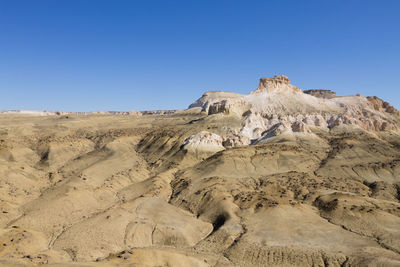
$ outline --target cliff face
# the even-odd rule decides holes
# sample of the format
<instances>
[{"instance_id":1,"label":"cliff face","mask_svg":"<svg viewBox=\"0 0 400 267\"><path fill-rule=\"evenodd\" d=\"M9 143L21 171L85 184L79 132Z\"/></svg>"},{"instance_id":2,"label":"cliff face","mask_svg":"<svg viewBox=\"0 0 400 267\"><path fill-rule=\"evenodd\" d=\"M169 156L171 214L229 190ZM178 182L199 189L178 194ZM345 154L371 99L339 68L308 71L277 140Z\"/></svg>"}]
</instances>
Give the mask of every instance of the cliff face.
<instances>
[{"instance_id":1,"label":"cliff face","mask_svg":"<svg viewBox=\"0 0 400 267\"><path fill-rule=\"evenodd\" d=\"M254 91L253 90L252 94L265 93L269 93L278 92L289 91L298 92L301 90L296 87L290 84L290 79L286 76L282 75L280 76L275 76L272 78L261 78L259 84L258 88Z\"/></svg>"},{"instance_id":2,"label":"cliff face","mask_svg":"<svg viewBox=\"0 0 400 267\"><path fill-rule=\"evenodd\" d=\"M399 111L387 102L375 96L370 96L372 97L367 97L368 100L372 105L374 109L380 112L384 112L389 113L396 115L400 115Z\"/></svg>"},{"instance_id":3,"label":"cliff face","mask_svg":"<svg viewBox=\"0 0 400 267\"><path fill-rule=\"evenodd\" d=\"M290 84L290 80L285 76L276 76L272 78L261 78L257 89L247 95L219 92L214 92L207 93L189 107L200 107L210 115L219 113L234 115L242 119L242 129L236 129L235 140L240 136L254 143L268 139L268 136L276 136L270 134L271 130L277 128L279 124L286 129L283 133L306 133L313 134L307 129L314 128L327 131L342 127L359 128L368 131L397 131L399 127L399 120L398 111L388 103L374 97L365 97L361 95L339 97L333 92L329 90L308 90L304 92L295 86ZM244 140L238 143L249 143Z\"/></svg>"},{"instance_id":4,"label":"cliff face","mask_svg":"<svg viewBox=\"0 0 400 267\"><path fill-rule=\"evenodd\" d=\"M304 90L303 92L307 94L312 95L319 98L331 99L337 97L336 93L330 90L324 89L310 89L308 90Z\"/></svg>"}]
</instances>

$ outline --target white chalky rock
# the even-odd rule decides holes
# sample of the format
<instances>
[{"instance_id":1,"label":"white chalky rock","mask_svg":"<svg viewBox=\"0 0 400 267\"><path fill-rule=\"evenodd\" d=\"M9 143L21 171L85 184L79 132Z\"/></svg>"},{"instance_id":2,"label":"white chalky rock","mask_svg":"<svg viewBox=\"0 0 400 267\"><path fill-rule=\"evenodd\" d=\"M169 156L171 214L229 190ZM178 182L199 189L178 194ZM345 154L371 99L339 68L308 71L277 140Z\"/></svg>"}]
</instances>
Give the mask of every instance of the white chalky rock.
<instances>
[{"instance_id":1,"label":"white chalky rock","mask_svg":"<svg viewBox=\"0 0 400 267\"><path fill-rule=\"evenodd\" d=\"M217 134L211 133L207 131L202 131L192 136L191 136L185 140L184 147L186 149L189 151L200 152L217 152L225 149L222 144L223 142L223 138Z\"/></svg>"}]
</instances>

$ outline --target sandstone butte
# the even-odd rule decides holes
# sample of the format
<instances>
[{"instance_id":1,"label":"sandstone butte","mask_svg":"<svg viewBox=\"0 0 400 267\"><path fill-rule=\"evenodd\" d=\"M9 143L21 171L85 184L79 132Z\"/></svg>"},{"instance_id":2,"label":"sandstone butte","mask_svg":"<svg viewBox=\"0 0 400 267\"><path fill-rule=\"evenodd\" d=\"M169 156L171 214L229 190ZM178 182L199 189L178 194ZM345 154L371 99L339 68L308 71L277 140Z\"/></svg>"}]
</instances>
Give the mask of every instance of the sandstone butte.
<instances>
[{"instance_id":1,"label":"sandstone butte","mask_svg":"<svg viewBox=\"0 0 400 267\"><path fill-rule=\"evenodd\" d=\"M339 96L333 91L322 89L303 90L291 84L287 76L260 79L258 88L246 95L219 91L207 92L185 110L172 110L116 112L101 111L86 113L43 111L2 111L0 117L0 266L30 266L38 264L53 266L400 266L400 113L393 106L377 97Z\"/></svg>"}]
</instances>

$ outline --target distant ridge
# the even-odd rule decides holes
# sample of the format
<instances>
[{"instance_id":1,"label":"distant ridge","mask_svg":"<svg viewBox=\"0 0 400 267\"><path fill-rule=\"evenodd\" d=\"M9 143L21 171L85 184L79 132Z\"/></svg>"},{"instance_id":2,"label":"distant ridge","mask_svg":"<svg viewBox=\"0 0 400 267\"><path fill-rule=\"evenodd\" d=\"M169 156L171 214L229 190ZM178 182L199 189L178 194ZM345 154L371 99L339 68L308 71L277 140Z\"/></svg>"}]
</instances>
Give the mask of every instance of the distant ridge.
<instances>
[{"instance_id":1,"label":"distant ridge","mask_svg":"<svg viewBox=\"0 0 400 267\"><path fill-rule=\"evenodd\" d=\"M0 114L18 114L22 115L45 116L68 115L133 115L137 116L148 115L162 115L173 114L180 110L157 110L135 111L136 110L128 111L103 111L81 112L76 112L54 111L50 111L30 110L4 110L0 112Z\"/></svg>"}]
</instances>

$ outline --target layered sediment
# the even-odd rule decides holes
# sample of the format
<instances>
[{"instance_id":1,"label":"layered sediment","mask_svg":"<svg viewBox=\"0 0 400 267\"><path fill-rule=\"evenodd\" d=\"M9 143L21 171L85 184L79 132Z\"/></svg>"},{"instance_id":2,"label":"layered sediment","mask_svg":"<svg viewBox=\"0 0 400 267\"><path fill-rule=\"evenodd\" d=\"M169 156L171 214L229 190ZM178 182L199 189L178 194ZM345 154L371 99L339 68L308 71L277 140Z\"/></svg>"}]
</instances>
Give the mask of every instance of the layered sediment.
<instances>
[{"instance_id":1,"label":"layered sediment","mask_svg":"<svg viewBox=\"0 0 400 267\"><path fill-rule=\"evenodd\" d=\"M400 266L400 114L394 107L377 97L339 96L330 91L303 91L290 83L286 75L261 79L257 88L247 94L224 92L208 92L183 111L156 111L119 113L101 112L87 114L39 112L2 112L0 116L0 266L28 266L43 264L51 266Z\"/></svg>"}]
</instances>

